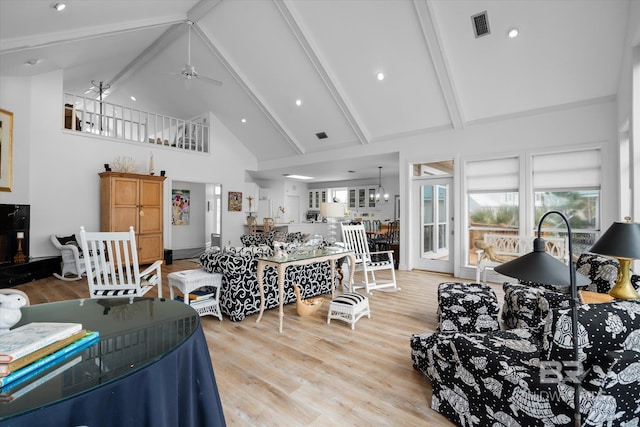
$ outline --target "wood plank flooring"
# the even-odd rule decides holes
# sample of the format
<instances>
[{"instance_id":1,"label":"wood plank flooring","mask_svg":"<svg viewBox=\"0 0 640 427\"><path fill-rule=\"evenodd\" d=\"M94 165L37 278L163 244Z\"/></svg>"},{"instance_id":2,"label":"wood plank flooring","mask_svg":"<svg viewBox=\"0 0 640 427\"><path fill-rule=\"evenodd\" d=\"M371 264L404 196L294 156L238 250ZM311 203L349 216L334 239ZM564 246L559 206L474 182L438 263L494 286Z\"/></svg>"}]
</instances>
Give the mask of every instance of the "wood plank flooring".
<instances>
[{"instance_id":1,"label":"wood plank flooring","mask_svg":"<svg viewBox=\"0 0 640 427\"><path fill-rule=\"evenodd\" d=\"M257 315L253 315L240 322L222 321L207 315L202 320L227 424L231 426L364 426L381 425L414 426L418 425L447 426L453 425L430 408L431 384L423 375L411 366L409 339L411 334L434 331L437 321L437 284L444 281L462 281L448 275L421 271L396 271L401 290L397 292L375 292L369 299L373 317L360 319L352 332L348 324L333 319L329 326L326 321L330 295L326 296L323 306L312 317L298 317L294 304L286 305L283 333L279 335L277 309L266 311L260 323L255 322ZM87 281L64 282L51 277L15 287L29 294L31 304L88 297ZM193 261L179 260L163 268L163 296L169 297L167 273L199 267ZM502 303L503 295L500 285L492 285Z\"/></svg>"}]
</instances>

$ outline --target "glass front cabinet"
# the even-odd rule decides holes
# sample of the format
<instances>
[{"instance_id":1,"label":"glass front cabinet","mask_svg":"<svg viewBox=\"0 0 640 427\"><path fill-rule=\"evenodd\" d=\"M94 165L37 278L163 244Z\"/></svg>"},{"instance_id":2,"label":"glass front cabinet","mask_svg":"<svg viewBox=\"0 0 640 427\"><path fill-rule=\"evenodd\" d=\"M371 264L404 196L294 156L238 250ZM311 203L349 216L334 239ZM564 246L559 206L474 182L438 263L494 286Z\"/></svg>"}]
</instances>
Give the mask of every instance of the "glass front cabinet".
<instances>
[{"instance_id":1,"label":"glass front cabinet","mask_svg":"<svg viewBox=\"0 0 640 427\"><path fill-rule=\"evenodd\" d=\"M348 193L348 205L350 209L354 209L375 208L375 196L376 186L367 186L365 187L361 187L349 188Z\"/></svg>"},{"instance_id":2,"label":"glass front cabinet","mask_svg":"<svg viewBox=\"0 0 640 427\"><path fill-rule=\"evenodd\" d=\"M327 195L328 193L326 189L319 190L309 190L308 195L308 204L307 206L309 210L319 210L321 203L327 202Z\"/></svg>"}]
</instances>

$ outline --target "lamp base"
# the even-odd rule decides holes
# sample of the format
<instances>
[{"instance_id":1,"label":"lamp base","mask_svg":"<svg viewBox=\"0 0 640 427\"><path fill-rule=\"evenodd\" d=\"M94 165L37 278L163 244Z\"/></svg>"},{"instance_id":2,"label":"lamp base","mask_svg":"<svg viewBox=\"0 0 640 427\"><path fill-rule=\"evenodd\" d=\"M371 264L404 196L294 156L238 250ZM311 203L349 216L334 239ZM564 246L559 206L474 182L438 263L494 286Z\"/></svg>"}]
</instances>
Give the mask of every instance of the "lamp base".
<instances>
[{"instance_id":1,"label":"lamp base","mask_svg":"<svg viewBox=\"0 0 640 427\"><path fill-rule=\"evenodd\" d=\"M610 290L609 295L617 299L624 300L635 300L640 299L640 295L631 284L630 277L630 269L631 259L622 258L618 258L620 265L616 285Z\"/></svg>"}]
</instances>

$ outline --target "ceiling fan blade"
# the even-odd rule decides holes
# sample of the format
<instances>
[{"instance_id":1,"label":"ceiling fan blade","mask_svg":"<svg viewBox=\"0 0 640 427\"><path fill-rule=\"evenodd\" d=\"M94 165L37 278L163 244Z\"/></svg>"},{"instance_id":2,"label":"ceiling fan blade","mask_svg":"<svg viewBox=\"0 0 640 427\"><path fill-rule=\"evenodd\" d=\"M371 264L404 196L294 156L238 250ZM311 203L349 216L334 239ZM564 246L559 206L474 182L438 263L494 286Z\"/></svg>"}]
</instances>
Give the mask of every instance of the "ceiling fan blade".
<instances>
[{"instance_id":1,"label":"ceiling fan blade","mask_svg":"<svg viewBox=\"0 0 640 427\"><path fill-rule=\"evenodd\" d=\"M219 87L223 85L223 82L220 81L212 78L200 75L199 74L197 78L201 80Z\"/></svg>"}]
</instances>

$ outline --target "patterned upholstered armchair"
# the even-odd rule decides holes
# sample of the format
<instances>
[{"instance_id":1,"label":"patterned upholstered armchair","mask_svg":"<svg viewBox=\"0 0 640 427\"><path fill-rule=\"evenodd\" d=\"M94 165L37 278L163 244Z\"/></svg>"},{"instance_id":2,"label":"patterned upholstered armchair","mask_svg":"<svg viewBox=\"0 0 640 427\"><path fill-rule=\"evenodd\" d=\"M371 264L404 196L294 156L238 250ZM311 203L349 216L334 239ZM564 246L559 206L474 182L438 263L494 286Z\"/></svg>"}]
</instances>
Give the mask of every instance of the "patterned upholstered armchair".
<instances>
[{"instance_id":1,"label":"patterned upholstered armchair","mask_svg":"<svg viewBox=\"0 0 640 427\"><path fill-rule=\"evenodd\" d=\"M431 407L459 426L570 426L573 422L573 406L574 386L567 380L569 371L554 371L563 375L542 375L545 362L559 363L573 359L570 322L572 311L565 309L551 309L540 334L528 328L481 333L433 333L412 335L411 348L413 365L431 380L433 393ZM585 372L581 377L581 413L584 426L621 425L638 425L640 401L638 390L640 381L640 303L627 301L583 305L578 308L579 357Z\"/></svg>"},{"instance_id":2,"label":"patterned upholstered armchair","mask_svg":"<svg viewBox=\"0 0 640 427\"><path fill-rule=\"evenodd\" d=\"M503 287L505 296L502 314L502 319L507 328L518 328L527 327L535 330L539 330L544 319L551 308L569 308L570 297L567 293L568 288L557 288L545 285L531 286L531 284L523 284L505 283ZM608 293L615 284L618 273L619 263L615 259L591 253L582 253L578 259L576 266L577 272L588 278L591 282L584 290L602 293ZM636 289L640 289L640 275L632 275L631 280Z\"/></svg>"}]
</instances>

